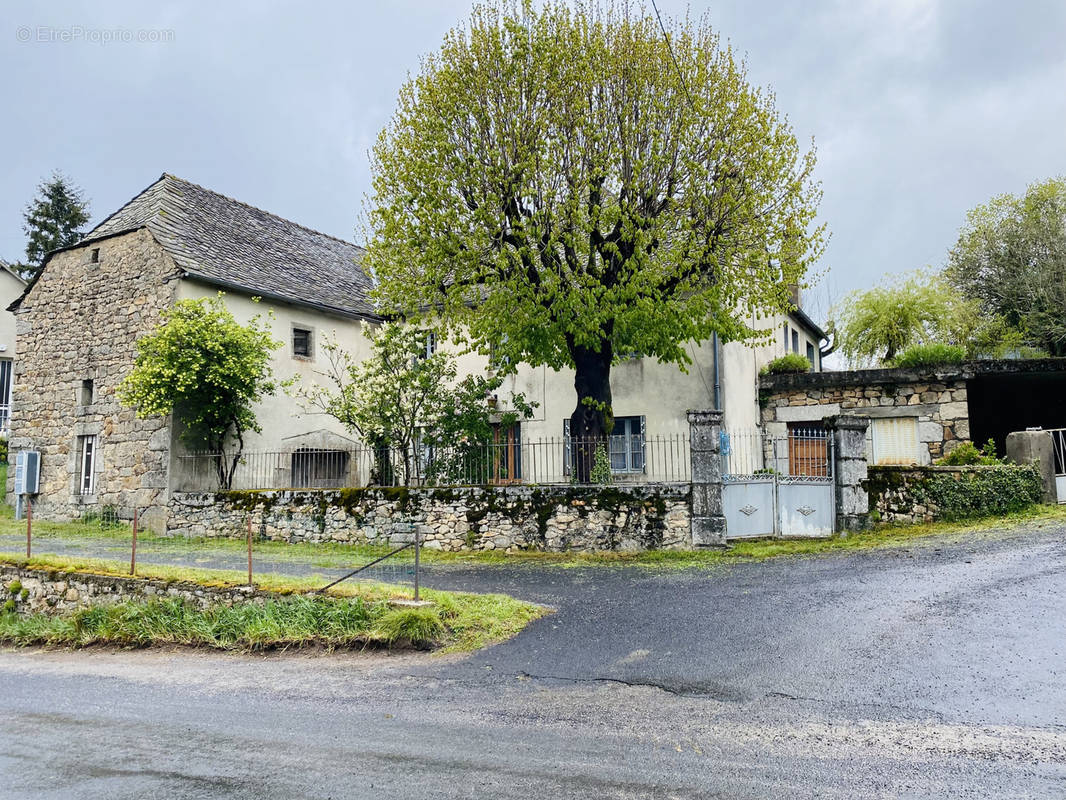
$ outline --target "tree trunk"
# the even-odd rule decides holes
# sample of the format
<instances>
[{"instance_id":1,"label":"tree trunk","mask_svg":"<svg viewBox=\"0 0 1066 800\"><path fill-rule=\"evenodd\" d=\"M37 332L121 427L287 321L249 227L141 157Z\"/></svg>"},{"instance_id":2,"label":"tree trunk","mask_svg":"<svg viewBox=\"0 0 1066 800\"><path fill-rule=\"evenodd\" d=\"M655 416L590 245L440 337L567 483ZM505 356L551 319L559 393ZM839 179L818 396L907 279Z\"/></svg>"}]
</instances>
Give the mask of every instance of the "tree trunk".
<instances>
[{"instance_id":1,"label":"tree trunk","mask_svg":"<svg viewBox=\"0 0 1066 800\"><path fill-rule=\"evenodd\" d=\"M577 395L577 406L570 419L571 455L571 468L575 481L579 483L589 483L597 449L607 446L607 438L613 425L613 417L610 375L612 353L609 343L598 352L577 346L571 348L575 366L575 387Z\"/></svg>"}]
</instances>

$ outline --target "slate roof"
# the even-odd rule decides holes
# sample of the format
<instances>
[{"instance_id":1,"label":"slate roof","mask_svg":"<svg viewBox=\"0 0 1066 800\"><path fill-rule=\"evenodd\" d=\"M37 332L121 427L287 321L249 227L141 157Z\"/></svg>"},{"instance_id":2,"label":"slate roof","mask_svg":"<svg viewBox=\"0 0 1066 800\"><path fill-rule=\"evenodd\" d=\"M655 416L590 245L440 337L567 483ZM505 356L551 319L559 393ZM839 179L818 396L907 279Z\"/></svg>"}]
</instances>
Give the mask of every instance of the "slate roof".
<instances>
[{"instance_id":1,"label":"slate roof","mask_svg":"<svg viewBox=\"0 0 1066 800\"><path fill-rule=\"evenodd\" d=\"M361 247L305 227L166 173L92 230L78 246L86 242L146 226L186 275L215 285L349 315L378 317L368 297L372 284L360 265L364 251Z\"/></svg>"}]
</instances>

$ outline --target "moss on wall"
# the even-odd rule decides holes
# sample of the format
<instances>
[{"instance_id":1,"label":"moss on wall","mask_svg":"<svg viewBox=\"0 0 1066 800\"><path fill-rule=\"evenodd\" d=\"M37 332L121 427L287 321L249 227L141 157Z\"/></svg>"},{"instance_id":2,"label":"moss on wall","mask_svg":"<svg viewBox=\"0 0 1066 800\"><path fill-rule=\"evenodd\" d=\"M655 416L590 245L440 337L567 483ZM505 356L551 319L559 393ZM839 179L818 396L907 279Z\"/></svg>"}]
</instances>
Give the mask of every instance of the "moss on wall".
<instances>
[{"instance_id":1,"label":"moss on wall","mask_svg":"<svg viewBox=\"0 0 1066 800\"><path fill-rule=\"evenodd\" d=\"M871 511L877 513L883 521L957 519L1004 514L1024 509L1041 501L1041 479L1038 471L1031 465L1005 465L957 467L920 467L870 466L864 487L869 494Z\"/></svg>"},{"instance_id":2,"label":"moss on wall","mask_svg":"<svg viewBox=\"0 0 1066 800\"><path fill-rule=\"evenodd\" d=\"M642 484L631 486L535 486L354 488L329 490L231 491L176 499L175 530L218 531L220 535L242 535L245 517L259 517L260 536L291 541L376 541L410 535L412 525L419 526L427 541L437 540L441 547L545 549L652 549L683 546L688 539L690 488L672 484Z\"/></svg>"}]
</instances>

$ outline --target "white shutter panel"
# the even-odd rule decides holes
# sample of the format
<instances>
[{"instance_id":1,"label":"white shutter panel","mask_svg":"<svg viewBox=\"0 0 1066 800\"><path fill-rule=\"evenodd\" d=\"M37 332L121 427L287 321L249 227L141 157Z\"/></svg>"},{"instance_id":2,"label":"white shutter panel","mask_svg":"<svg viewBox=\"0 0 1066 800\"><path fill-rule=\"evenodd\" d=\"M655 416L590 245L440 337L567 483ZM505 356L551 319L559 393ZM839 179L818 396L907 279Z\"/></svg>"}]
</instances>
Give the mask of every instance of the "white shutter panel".
<instances>
[{"instance_id":1,"label":"white shutter panel","mask_svg":"<svg viewBox=\"0 0 1066 800\"><path fill-rule=\"evenodd\" d=\"M872 420L872 435L873 463L885 465L908 465L918 463L918 438L916 417L900 417Z\"/></svg>"}]
</instances>

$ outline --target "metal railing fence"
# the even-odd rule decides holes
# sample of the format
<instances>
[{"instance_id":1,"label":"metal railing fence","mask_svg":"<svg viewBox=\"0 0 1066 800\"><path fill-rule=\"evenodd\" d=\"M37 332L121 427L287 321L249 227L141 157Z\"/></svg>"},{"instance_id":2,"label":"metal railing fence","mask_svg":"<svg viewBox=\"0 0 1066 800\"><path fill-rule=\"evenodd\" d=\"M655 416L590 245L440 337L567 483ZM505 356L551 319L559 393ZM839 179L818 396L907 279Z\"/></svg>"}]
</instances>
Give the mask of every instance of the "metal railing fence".
<instances>
[{"instance_id":1,"label":"metal railing fence","mask_svg":"<svg viewBox=\"0 0 1066 800\"><path fill-rule=\"evenodd\" d=\"M87 558L122 561L130 565L122 570L132 576L153 575L153 567L204 569L216 580L215 570L243 573L249 586L291 573L294 562L302 571L303 563L282 553L277 545L288 546L280 542L268 542L262 530L264 520L262 511L246 512L239 523L239 529L216 539L195 539L162 536L143 530L145 508L108 505L88 509L58 530L53 522L35 520L33 501L27 503L24 529L17 534L0 534L0 549L24 551L27 560L40 556L52 556L75 560ZM417 601L422 581L421 551L424 545L417 527L405 541L392 540L388 543L353 545L330 565L315 564L315 577L307 583L307 592L321 593L343 581L361 581L412 586ZM235 550L231 541L238 536L243 545Z\"/></svg>"},{"instance_id":2,"label":"metal railing fence","mask_svg":"<svg viewBox=\"0 0 1066 800\"><path fill-rule=\"evenodd\" d=\"M723 476L771 474L796 477L826 478L832 475L832 449L831 438L822 427L792 427L784 434L771 434L759 428L722 429L720 445Z\"/></svg>"},{"instance_id":3,"label":"metal railing fence","mask_svg":"<svg viewBox=\"0 0 1066 800\"><path fill-rule=\"evenodd\" d=\"M631 435L592 440L565 437L494 443L461 443L448 447L424 445L408 448L378 447L354 447L346 449L299 449L234 453L195 453L179 456L172 484L177 491L316 489L375 486L474 486L520 484L569 484L587 472L602 480L609 472L610 483L683 482L690 480L691 466L688 434L653 436Z\"/></svg>"},{"instance_id":4,"label":"metal railing fence","mask_svg":"<svg viewBox=\"0 0 1066 800\"><path fill-rule=\"evenodd\" d=\"M1048 429L1052 437L1055 467L1054 468L1056 475L1066 475L1066 428Z\"/></svg>"}]
</instances>

